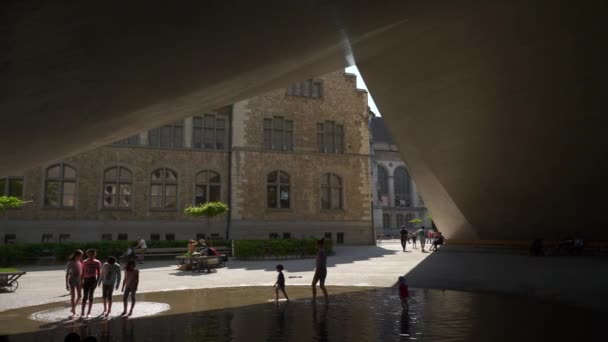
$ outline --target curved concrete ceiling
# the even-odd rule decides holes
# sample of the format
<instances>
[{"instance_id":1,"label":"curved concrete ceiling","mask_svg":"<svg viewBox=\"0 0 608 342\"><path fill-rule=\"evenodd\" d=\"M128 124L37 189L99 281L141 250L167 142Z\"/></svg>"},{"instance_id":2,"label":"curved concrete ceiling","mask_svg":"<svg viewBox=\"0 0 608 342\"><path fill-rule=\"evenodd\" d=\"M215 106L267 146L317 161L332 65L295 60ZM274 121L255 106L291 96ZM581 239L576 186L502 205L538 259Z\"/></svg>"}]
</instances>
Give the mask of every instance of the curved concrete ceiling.
<instances>
[{"instance_id":1,"label":"curved concrete ceiling","mask_svg":"<svg viewBox=\"0 0 608 342\"><path fill-rule=\"evenodd\" d=\"M0 175L5 175L112 142L136 132L243 99L303 79L357 63L440 229L453 239L527 239L539 234L551 238L560 233L583 230L595 237L607 237L603 210L607 165L603 92L606 75L602 9L600 4L568 5L545 0L533 4L502 1L460 4L422 1L360 2L316 2L287 6L282 2L243 2L237 6L181 3L117 2L63 4L28 1L4 3L0 16L0 35L2 43L0 90Z\"/></svg>"}]
</instances>

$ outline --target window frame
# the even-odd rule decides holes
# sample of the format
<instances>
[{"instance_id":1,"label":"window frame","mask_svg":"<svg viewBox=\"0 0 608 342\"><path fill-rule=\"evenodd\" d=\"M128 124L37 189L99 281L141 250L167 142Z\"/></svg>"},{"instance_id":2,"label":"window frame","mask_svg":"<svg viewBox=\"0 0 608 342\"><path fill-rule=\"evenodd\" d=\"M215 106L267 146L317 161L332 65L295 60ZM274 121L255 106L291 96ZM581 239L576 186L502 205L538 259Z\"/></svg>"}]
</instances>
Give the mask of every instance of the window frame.
<instances>
[{"instance_id":1,"label":"window frame","mask_svg":"<svg viewBox=\"0 0 608 342\"><path fill-rule=\"evenodd\" d=\"M271 118L263 118L263 136L262 143L263 149L267 150L276 151L294 151L294 130L295 132L294 120L287 119L283 116L274 116ZM277 131L280 132L282 144L281 148L277 148L275 145L275 135ZM275 120L278 119L282 120L282 128L275 127ZM269 140L267 144L267 132L269 132ZM268 128L266 122L271 122ZM289 130L287 127L289 123L291 127ZM289 133L291 135L289 139L288 138Z\"/></svg>"},{"instance_id":2,"label":"window frame","mask_svg":"<svg viewBox=\"0 0 608 342\"><path fill-rule=\"evenodd\" d=\"M63 162L50 165L44 169L43 196L43 207L49 209L64 209L73 210L77 208L78 196L78 170L70 164ZM58 197L59 201L57 206L47 204L48 188L48 184L52 182L60 184L58 190L59 194ZM64 183L74 183L74 204L71 206L64 205ZM55 167L59 167L60 173L58 177L49 177L48 174L49 170ZM74 171L75 177L73 178L65 177L65 170L67 166Z\"/></svg>"},{"instance_id":3,"label":"window frame","mask_svg":"<svg viewBox=\"0 0 608 342\"><path fill-rule=\"evenodd\" d=\"M226 132L228 128L227 122L227 118L223 116L216 114L205 113L205 114L192 117L192 128L191 147L194 149L223 151L227 149L227 136ZM205 146L205 142L206 130L213 130L213 134L212 138L213 144L213 148L209 148ZM222 148L218 148L218 131L222 131ZM213 127L207 127L206 117L213 117ZM196 135L195 133L200 131L200 147L196 146L197 142L195 141ZM218 124L219 120L224 122L224 126L220 128ZM201 122L200 126L196 124L196 123L199 118Z\"/></svg>"},{"instance_id":4,"label":"window frame","mask_svg":"<svg viewBox=\"0 0 608 342\"><path fill-rule=\"evenodd\" d=\"M292 96L309 98L318 99L323 98L324 94L323 89L324 88L322 80L314 79L313 78L294 83L287 87L286 92L286 96ZM315 96L315 89L317 90Z\"/></svg>"},{"instance_id":5,"label":"window frame","mask_svg":"<svg viewBox=\"0 0 608 342\"><path fill-rule=\"evenodd\" d=\"M136 134L117 141L112 144L112 145L119 146L139 146L140 144L140 138L139 134Z\"/></svg>"},{"instance_id":6,"label":"window frame","mask_svg":"<svg viewBox=\"0 0 608 342\"><path fill-rule=\"evenodd\" d=\"M395 196L394 203L396 207L411 207L411 195L412 191L411 186L411 180L408 170L403 166L398 166L394 171L393 176L394 190L395 188L394 194ZM396 203L401 200L405 201L404 205ZM404 190L404 192L401 191Z\"/></svg>"},{"instance_id":7,"label":"window frame","mask_svg":"<svg viewBox=\"0 0 608 342\"><path fill-rule=\"evenodd\" d=\"M391 215L388 213L383 213L382 220L382 228L392 228L390 227L391 223Z\"/></svg>"},{"instance_id":8,"label":"window frame","mask_svg":"<svg viewBox=\"0 0 608 342\"><path fill-rule=\"evenodd\" d=\"M120 165L116 165L104 169L102 176L101 206L102 210L107 210L114 211L112 210L128 211L133 210L133 197L134 199L133 190L133 171L125 166ZM105 197L108 197L105 193L106 185L112 185L116 186L116 194L112 195L114 198L116 204L110 207L105 205ZM129 202L129 206L125 207L120 207L120 197L122 196L120 192L121 188L121 185L130 185ZM112 169L116 169L116 177L114 180L106 179L106 173ZM123 169L130 173L131 176L130 179L126 181L121 179L121 173Z\"/></svg>"},{"instance_id":9,"label":"window frame","mask_svg":"<svg viewBox=\"0 0 608 342\"><path fill-rule=\"evenodd\" d=\"M343 179L339 175L334 173L328 172L321 175L319 199L321 210L326 211L335 211L344 210L344 183ZM338 207L334 207L332 201L332 196L333 190L338 190L339 194L339 203ZM329 208L324 208L322 199L323 191L329 190L328 194L328 198ZM332 177L336 177L340 183L337 185L332 184ZM325 178L327 178L327 184L323 183Z\"/></svg>"},{"instance_id":10,"label":"window frame","mask_svg":"<svg viewBox=\"0 0 608 342\"><path fill-rule=\"evenodd\" d=\"M4 189L0 189L0 196L13 196L13 195L10 194L10 189L11 189L10 185L11 181L21 181L21 194L18 196L14 196L22 200L24 199L25 187L25 177L21 176L8 176L6 177L0 177L0 180L4 180Z\"/></svg>"},{"instance_id":11,"label":"window frame","mask_svg":"<svg viewBox=\"0 0 608 342\"><path fill-rule=\"evenodd\" d=\"M382 165L378 165L377 168L376 181L377 187L376 191L377 191L378 200L380 203L383 195L385 195L388 199L389 189L389 183L388 185L389 180L389 176L388 169ZM384 176L381 180L381 174L384 174ZM388 206L390 206L390 203L388 203Z\"/></svg>"},{"instance_id":12,"label":"window frame","mask_svg":"<svg viewBox=\"0 0 608 342\"><path fill-rule=\"evenodd\" d=\"M219 197L216 201L222 201L223 196L222 195L222 177L220 173L214 170L210 169L203 169L196 173L194 177L194 188L193 199L192 203L196 206L202 203L197 203L197 186L204 186L205 190L205 197L208 201L203 203L206 203L211 201L210 196L210 186L219 186ZM198 179L200 174L205 173L208 174L204 183L199 183ZM210 173L214 173L218 176L219 180L218 182L210 182L211 176L210 178Z\"/></svg>"},{"instance_id":13,"label":"window frame","mask_svg":"<svg viewBox=\"0 0 608 342\"><path fill-rule=\"evenodd\" d=\"M318 122L316 126L317 134L317 152L321 153L336 154L344 154L344 125L338 123L337 125L335 121L327 120L323 122ZM330 139L333 147L333 151L330 150L329 145ZM327 129L331 126L332 128L331 130ZM337 131L340 130L340 133Z\"/></svg>"},{"instance_id":14,"label":"window frame","mask_svg":"<svg viewBox=\"0 0 608 342\"><path fill-rule=\"evenodd\" d=\"M292 196L291 175L283 170L274 170L266 173L266 195L267 199L266 208L272 210L288 210L292 208ZM282 207L281 202L281 191L283 187L287 187L288 191L288 207ZM276 187L275 193L276 206L272 208L269 204L269 187ZM268 182L268 179L272 173L276 173L276 181L272 183ZM288 182L281 182L281 175L283 172L287 177Z\"/></svg>"},{"instance_id":15,"label":"window frame","mask_svg":"<svg viewBox=\"0 0 608 342\"><path fill-rule=\"evenodd\" d=\"M149 211L177 211L179 206L179 176L178 172L170 168L162 167L153 170L150 174L149 191L150 189L149 204ZM167 185L175 185L175 208L166 208L166 200L167 196L166 189ZM162 205L161 207L153 207L152 202L154 197L160 197ZM162 180L153 180L153 175L157 170L162 170ZM152 187L156 185L156 186L161 185L161 195L153 195ZM168 171L172 172L175 176L175 181L166 181L166 172Z\"/></svg>"},{"instance_id":16,"label":"window frame","mask_svg":"<svg viewBox=\"0 0 608 342\"><path fill-rule=\"evenodd\" d=\"M148 146L160 148L185 148L185 129L184 120L180 120L166 125L148 130ZM170 138L171 142L170 146L163 146L161 136L163 128L171 128L171 136ZM176 146L176 129L181 127L181 142L179 146ZM156 135L157 142L154 144L152 144L152 135Z\"/></svg>"}]
</instances>

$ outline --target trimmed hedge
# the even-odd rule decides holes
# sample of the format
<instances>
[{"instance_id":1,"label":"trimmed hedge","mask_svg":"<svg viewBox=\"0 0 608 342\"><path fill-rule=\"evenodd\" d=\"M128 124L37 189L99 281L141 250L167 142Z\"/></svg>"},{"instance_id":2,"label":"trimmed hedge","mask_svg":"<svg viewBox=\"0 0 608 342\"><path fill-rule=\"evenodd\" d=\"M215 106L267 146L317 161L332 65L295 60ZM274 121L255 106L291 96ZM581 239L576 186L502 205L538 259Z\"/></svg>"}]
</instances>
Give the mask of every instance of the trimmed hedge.
<instances>
[{"instance_id":1,"label":"trimmed hedge","mask_svg":"<svg viewBox=\"0 0 608 342\"><path fill-rule=\"evenodd\" d=\"M243 260L247 260L267 258L301 257L311 257L317 255L317 239L286 239L280 240L234 240L234 254L236 258ZM333 246L331 240L326 240L324 246L327 254L333 254Z\"/></svg>"},{"instance_id":2,"label":"trimmed hedge","mask_svg":"<svg viewBox=\"0 0 608 342\"><path fill-rule=\"evenodd\" d=\"M52 255L58 263L66 261L70 254L79 249L85 251L91 248L97 250L97 259L104 260L110 256L118 257L124 253L129 246L135 246L137 242L131 241L115 241L81 242L51 243L23 243L0 245L0 266L11 266L36 263L40 257ZM160 241L147 241L147 248L161 248L182 247L186 248L188 241L184 240L170 241L162 240ZM216 246L231 246L231 241L225 240L206 240L209 245Z\"/></svg>"}]
</instances>

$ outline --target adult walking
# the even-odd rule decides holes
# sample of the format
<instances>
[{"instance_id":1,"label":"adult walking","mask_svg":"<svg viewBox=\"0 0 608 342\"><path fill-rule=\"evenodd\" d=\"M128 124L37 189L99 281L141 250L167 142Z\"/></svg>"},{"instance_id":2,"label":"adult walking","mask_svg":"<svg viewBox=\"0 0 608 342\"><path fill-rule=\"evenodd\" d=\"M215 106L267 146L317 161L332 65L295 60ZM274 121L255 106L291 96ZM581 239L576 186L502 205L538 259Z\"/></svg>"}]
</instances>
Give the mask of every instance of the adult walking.
<instances>
[{"instance_id":1,"label":"adult walking","mask_svg":"<svg viewBox=\"0 0 608 342\"><path fill-rule=\"evenodd\" d=\"M419 240L421 246L422 252L425 252L425 228L423 225L417 232L417 233Z\"/></svg>"},{"instance_id":2,"label":"adult walking","mask_svg":"<svg viewBox=\"0 0 608 342\"><path fill-rule=\"evenodd\" d=\"M401 226L400 237L401 243L403 251L404 253L406 250L406 248L408 237L409 232L406 230L404 225Z\"/></svg>"},{"instance_id":3,"label":"adult walking","mask_svg":"<svg viewBox=\"0 0 608 342\"><path fill-rule=\"evenodd\" d=\"M138 239L138 243L137 248L139 248L140 252L139 259L139 263L142 264L143 264L144 258L145 253L147 249L147 245L145 240L141 235Z\"/></svg>"},{"instance_id":4,"label":"adult walking","mask_svg":"<svg viewBox=\"0 0 608 342\"><path fill-rule=\"evenodd\" d=\"M326 264L327 258L324 247L324 238L317 241L318 254L316 258L316 265L315 272L313 277L312 286L312 297L313 302L316 302L316 286L318 282L324 295L326 305L329 301L328 298L328 294L325 285L325 281L327 274L327 268Z\"/></svg>"}]
</instances>

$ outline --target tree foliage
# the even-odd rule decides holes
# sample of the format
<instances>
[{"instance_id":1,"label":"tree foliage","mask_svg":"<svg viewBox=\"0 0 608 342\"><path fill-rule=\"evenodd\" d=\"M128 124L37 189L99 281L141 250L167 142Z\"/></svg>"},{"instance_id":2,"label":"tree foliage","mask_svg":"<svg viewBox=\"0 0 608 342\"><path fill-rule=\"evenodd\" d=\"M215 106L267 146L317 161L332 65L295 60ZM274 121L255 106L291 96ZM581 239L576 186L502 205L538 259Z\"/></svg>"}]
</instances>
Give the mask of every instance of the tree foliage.
<instances>
[{"instance_id":1,"label":"tree foliage","mask_svg":"<svg viewBox=\"0 0 608 342\"><path fill-rule=\"evenodd\" d=\"M0 211L3 211L7 209L14 209L21 208L24 203L22 200L16 197L8 196L0 196Z\"/></svg>"},{"instance_id":2,"label":"tree foliage","mask_svg":"<svg viewBox=\"0 0 608 342\"><path fill-rule=\"evenodd\" d=\"M198 205L200 206L189 207L184 210L185 214L195 217L201 217L201 216L209 218L209 219L226 213L229 210L227 205L221 202L209 202Z\"/></svg>"},{"instance_id":3,"label":"tree foliage","mask_svg":"<svg viewBox=\"0 0 608 342\"><path fill-rule=\"evenodd\" d=\"M424 221L422 219L416 218L411 220L408 222L416 224L423 223Z\"/></svg>"}]
</instances>

